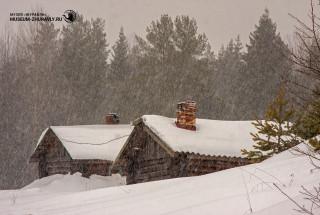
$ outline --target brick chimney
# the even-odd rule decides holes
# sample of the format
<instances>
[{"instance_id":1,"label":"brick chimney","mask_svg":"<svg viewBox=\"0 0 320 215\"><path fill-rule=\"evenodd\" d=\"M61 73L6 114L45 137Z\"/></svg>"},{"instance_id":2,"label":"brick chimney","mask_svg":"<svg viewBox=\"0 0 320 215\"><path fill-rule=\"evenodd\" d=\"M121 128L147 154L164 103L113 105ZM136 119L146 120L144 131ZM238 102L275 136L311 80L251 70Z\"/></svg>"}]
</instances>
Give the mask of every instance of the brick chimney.
<instances>
[{"instance_id":1,"label":"brick chimney","mask_svg":"<svg viewBox=\"0 0 320 215\"><path fill-rule=\"evenodd\" d=\"M120 124L119 116L115 113L110 113L106 115L106 125L115 125Z\"/></svg>"},{"instance_id":2,"label":"brick chimney","mask_svg":"<svg viewBox=\"0 0 320 215\"><path fill-rule=\"evenodd\" d=\"M187 102L181 102L177 104L177 120L175 123L177 127L189 130L195 131L196 129L196 103L193 101L188 100Z\"/></svg>"}]
</instances>

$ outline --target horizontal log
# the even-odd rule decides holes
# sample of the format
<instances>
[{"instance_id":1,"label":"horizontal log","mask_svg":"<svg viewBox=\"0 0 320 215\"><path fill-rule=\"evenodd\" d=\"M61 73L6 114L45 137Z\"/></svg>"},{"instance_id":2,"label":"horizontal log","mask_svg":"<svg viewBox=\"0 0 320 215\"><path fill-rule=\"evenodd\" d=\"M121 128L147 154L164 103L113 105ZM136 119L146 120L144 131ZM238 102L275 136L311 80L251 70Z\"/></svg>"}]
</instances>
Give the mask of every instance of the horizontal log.
<instances>
[{"instance_id":1,"label":"horizontal log","mask_svg":"<svg viewBox=\"0 0 320 215\"><path fill-rule=\"evenodd\" d=\"M135 171L140 172L152 172L166 170L170 168L170 163L166 163L168 164L161 164L149 166L145 166L141 167L142 166L137 166L137 170Z\"/></svg>"},{"instance_id":2,"label":"horizontal log","mask_svg":"<svg viewBox=\"0 0 320 215\"><path fill-rule=\"evenodd\" d=\"M213 164L229 164L235 166L240 166L248 164L246 163L241 162L225 161L219 161L211 160L213 161L205 160L190 160L189 163L191 165L196 165L211 166Z\"/></svg>"},{"instance_id":3,"label":"horizontal log","mask_svg":"<svg viewBox=\"0 0 320 215\"><path fill-rule=\"evenodd\" d=\"M241 164L233 162L228 163L220 162L191 162L190 161L189 166L199 166L206 167L221 166L221 165L224 166L228 166L229 168L239 166L241 166Z\"/></svg>"},{"instance_id":4,"label":"horizontal log","mask_svg":"<svg viewBox=\"0 0 320 215\"><path fill-rule=\"evenodd\" d=\"M54 160L56 161L47 160L47 164L53 164L57 163L66 164L72 164L72 162L70 161L64 161Z\"/></svg>"},{"instance_id":5,"label":"horizontal log","mask_svg":"<svg viewBox=\"0 0 320 215\"><path fill-rule=\"evenodd\" d=\"M141 183L153 181L159 180L163 180L172 178L171 175L164 175L160 177L149 178L145 178L141 179L142 178L136 179L133 181L136 183Z\"/></svg>"},{"instance_id":6,"label":"horizontal log","mask_svg":"<svg viewBox=\"0 0 320 215\"><path fill-rule=\"evenodd\" d=\"M49 166L48 164L47 168L66 168L71 169L71 166L59 165L51 165Z\"/></svg>"},{"instance_id":7,"label":"horizontal log","mask_svg":"<svg viewBox=\"0 0 320 215\"><path fill-rule=\"evenodd\" d=\"M67 174L72 172L68 171L50 171L52 172L48 172L48 175L63 174Z\"/></svg>"},{"instance_id":8,"label":"horizontal log","mask_svg":"<svg viewBox=\"0 0 320 215\"><path fill-rule=\"evenodd\" d=\"M216 168L188 168L188 172L200 172L209 173L214 172L220 169Z\"/></svg>"},{"instance_id":9,"label":"horizontal log","mask_svg":"<svg viewBox=\"0 0 320 215\"><path fill-rule=\"evenodd\" d=\"M71 170L69 169L50 169L52 170L48 170L48 174L52 174L50 175L55 174L65 174L71 172Z\"/></svg>"},{"instance_id":10,"label":"horizontal log","mask_svg":"<svg viewBox=\"0 0 320 215\"><path fill-rule=\"evenodd\" d=\"M48 170L48 172L69 172L72 170L70 168L60 167L54 167L56 168L49 167Z\"/></svg>"},{"instance_id":11,"label":"horizontal log","mask_svg":"<svg viewBox=\"0 0 320 215\"><path fill-rule=\"evenodd\" d=\"M249 160L245 158L235 157L228 157L222 156L224 157L218 156L211 156L201 155L191 154L187 153L187 158L190 160L195 160L193 159L202 160L209 160L226 161L238 162L242 161L240 162L250 163L250 161Z\"/></svg>"},{"instance_id":12,"label":"horizontal log","mask_svg":"<svg viewBox=\"0 0 320 215\"><path fill-rule=\"evenodd\" d=\"M189 177L192 176L198 176L208 174L210 173L198 172L188 172L187 176ZM217 172L219 171L214 171ZM209 172L212 173L214 172Z\"/></svg>"},{"instance_id":13,"label":"horizontal log","mask_svg":"<svg viewBox=\"0 0 320 215\"><path fill-rule=\"evenodd\" d=\"M70 162L73 160L69 157L47 157L46 159L49 163L49 161L52 162L57 162L55 161L64 162Z\"/></svg>"},{"instance_id":14,"label":"horizontal log","mask_svg":"<svg viewBox=\"0 0 320 215\"><path fill-rule=\"evenodd\" d=\"M139 164L140 165L146 164L149 165L157 164L162 162L171 161L170 157L163 157L165 158L149 159L145 159L147 158L141 159L136 159L134 162Z\"/></svg>"},{"instance_id":15,"label":"horizontal log","mask_svg":"<svg viewBox=\"0 0 320 215\"><path fill-rule=\"evenodd\" d=\"M228 164L214 164L210 166L208 166L194 165L190 165L188 166L188 170L199 169L227 169L236 167L236 166Z\"/></svg>"},{"instance_id":16,"label":"horizontal log","mask_svg":"<svg viewBox=\"0 0 320 215\"><path fill-rule=\"evenodd\" d=\"M135 176L136 174L135 178L155 178L166 175L171 175L171 171L169 170L165 170L161 171L151 172L146 173L140 172L136 172Z\"/></svg>"},{"instance_id":17,"label":"horizontal log","mask_svg":"<svg viewBox=\"0 0 320 215\"><path fill-rule=\"evenodd\" d=\"M148 176L159 175L170 174L171 176L172 171L169 169L159 169L151 172L149 171L141 171L139 170L135 171L134 175L150 175Z\"/></svg>"},{"instance_id":18,"label":"horizontal log","mask_svg":"<svg viewBox=\"0 0 320 215\"><path fill-rule=\"evenodd\" d=\"M155 160L151 162L136 162L132 163L136 166L143 167L151 166L160 165L166 164L170 165L171 164L171 160L159 160L157 161Z\"/></svg>"},{"instance_id":19,"label":"horizontal log","mask_svg":"<svg viewBox=\"0 0 320 215\"><path fill-rule=\"evenodd\" d=\"M82 160L78 159L80 160L72 160L72 164L95 164L108 165L112 164L112 161L102 160Z\"/></svg>"}]
</instances>

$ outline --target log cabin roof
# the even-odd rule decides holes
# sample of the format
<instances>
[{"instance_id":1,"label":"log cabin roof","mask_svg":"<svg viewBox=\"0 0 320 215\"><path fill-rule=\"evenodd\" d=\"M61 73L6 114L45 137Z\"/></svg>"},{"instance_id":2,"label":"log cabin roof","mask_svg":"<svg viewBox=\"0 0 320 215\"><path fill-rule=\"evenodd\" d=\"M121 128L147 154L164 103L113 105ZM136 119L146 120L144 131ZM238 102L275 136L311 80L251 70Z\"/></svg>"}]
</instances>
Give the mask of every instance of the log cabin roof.
<instances>
[{"instance_id":1,"label":"log cabin roof","mask_svg":"<svg viewBox=\"0 0 320 215\"><path fill-rule=\"evenodd\" d=\"M241 149L253 150L254 141L252 139L250 132L255 133L259 131L252 124L253 121L223 121L219 120L197 119L196 122L197 131L192 131L179 128L175 125L175 119L154 115L145 115L135 122L137 123L142 123L158 137L174 154L175 152L182 153L190 153L202 155L213 156L242 157Z\"/></svg>"},{"instance_id":2,"label":"log cabin roof","mask_svg":"<svg viewBox=\"0 0 320 215\"><path fill-rule=\"evenodd\" d=\"M39 154L37 151L40 145L44 143L44 139L49 130L52 130L68 152L72 159L94 159L114 161L119 152L126 141L131 131L130 125L79 125L75 126L51 126L45 130L42 134L39 139L36 147L33 153L32 158L36 158Z\"/></svg>"}]
</instances>

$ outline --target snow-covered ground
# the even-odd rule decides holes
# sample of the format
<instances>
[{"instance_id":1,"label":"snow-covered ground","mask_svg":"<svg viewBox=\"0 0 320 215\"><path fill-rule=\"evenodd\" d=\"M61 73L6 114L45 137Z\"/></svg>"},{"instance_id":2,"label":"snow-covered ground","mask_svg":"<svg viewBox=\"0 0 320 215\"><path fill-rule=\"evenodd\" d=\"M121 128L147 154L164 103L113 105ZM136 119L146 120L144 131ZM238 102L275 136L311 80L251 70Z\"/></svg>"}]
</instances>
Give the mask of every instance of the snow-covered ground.
<instances>
[{"instance_id":1,"label":"snow-covered ground","mask_svg":"<svg viewBox=\"0 0 320 215\"><path fill-rule=\"evenodd\" d=\"M250 214L250 206L254 214L264 215L269 214L300 214L293 210L296 206L273 185L274 182L288 195L301 204L309 208L309 204L299 192L302 185L308 190L313 190L313 186L319 186L320 176L320 171L311 171L313 167L305 156L298 156L286 151L271 158L262 163L235 168L202 176L174 179L131 185L120 185L125 181L119 176L114 176L110 178L94 176L89 179L82 178L79 174L62 176L57 175L39 180L20 190L0 191L0 214L7 215L13 214L52 215L64 214L68 215L77 214L96 214L178 214ZM319 214L319 209L314 213Z\"/></svg>"}]
</instances>

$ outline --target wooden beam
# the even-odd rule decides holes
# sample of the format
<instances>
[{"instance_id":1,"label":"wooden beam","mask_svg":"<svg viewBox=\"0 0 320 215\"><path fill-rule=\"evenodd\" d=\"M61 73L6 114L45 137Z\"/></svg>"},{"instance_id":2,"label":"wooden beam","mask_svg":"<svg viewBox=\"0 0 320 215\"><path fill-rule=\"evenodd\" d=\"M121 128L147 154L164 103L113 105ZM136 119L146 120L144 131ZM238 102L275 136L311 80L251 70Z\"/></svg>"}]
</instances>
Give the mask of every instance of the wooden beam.
<instances>
[{"instance_id":1,"label":"wooden beam","mask_svg":"<svg viewBox=\"0 0 320 215\"><path fill-rule=\"evenodd\" d=\"M135 126L138 125L138 124L143 122L143 119L141 118L139 118L133 121L132 120L132 124Z\"/></svg>"},{"instance_id":2,"label":"wooden beam","mask_svg":"<svg viewBox=\"0 0 320 215\"><path fill-rule=\"evenodd\" d=\"M188 159L193 160L211 160L224 161L239 162L250 163L250 160L246 158L237 157L217 156L200 155L192 153L188 153L187 156Z\"/></svg>"},{"instance_id":3,"label":"wooden beam","mask_svg":"<svg viewBox=\"0 0 320 215\"><path fill-rule=\"evenodd\" d=\"M174 157L175 153L170 147L155 134L148 126L144 125L143 128L160 146L172 157Z\"/></svg>"},{"instance_id":4,"label":"wooden beam","mask_svg":"<svg viewBox=\"0 0 320 215\"><path fill-rule=\"evenodd\" d=\"M49 132L50 134L50 129L52 128L48 127L50 128L46 128L45 133L40 141L40 142L36 147L33 152L29 160L29 163L33 162L37 162L39 161L39 157L40 153L39 151L43 144L44 144L44 140L45 138L48 134Z\"/></svg>"},{"instance_id":5,"label":"wooden beam","mask_svg":"<svg viewBox=\"0 0 320 215\"><path fill-rule=\"evenodd\" d=\"M113 162L110 168L113 169L115 165L119 160L120 157L130 141L133 136L136 132L136 128L135 126L132 132L131 132L125 143L118 154L116 158Z\"/></svg>"}]
</instances>

